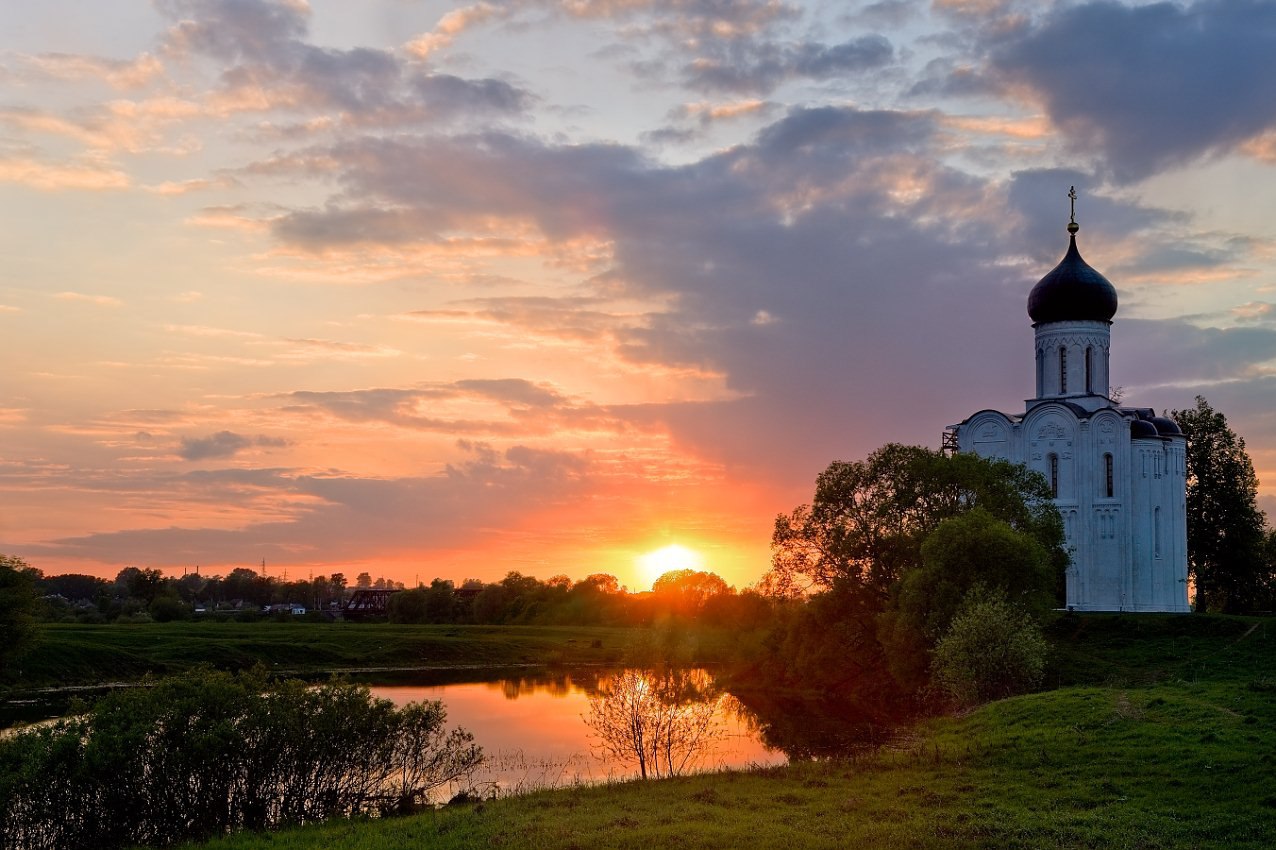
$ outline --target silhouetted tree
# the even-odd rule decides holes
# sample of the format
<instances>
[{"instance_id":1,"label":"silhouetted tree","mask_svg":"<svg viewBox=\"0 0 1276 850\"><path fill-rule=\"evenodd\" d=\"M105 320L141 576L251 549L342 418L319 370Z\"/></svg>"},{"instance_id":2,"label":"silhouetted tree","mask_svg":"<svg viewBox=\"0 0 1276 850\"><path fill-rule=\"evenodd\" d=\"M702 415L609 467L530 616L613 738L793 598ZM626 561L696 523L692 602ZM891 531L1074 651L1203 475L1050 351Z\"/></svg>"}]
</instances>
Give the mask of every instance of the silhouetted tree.
<instances>
[{"instance_id":1,"label":"silhouetted tree","mask_svg":"<svg viewBox=\"0 0 1276 850\"><path fill-rule=\"evenodd\" d=\"M422 588L415 588L392 595L387 604L387 612L389 621L393 623L402 623L419 624L428 622L428 595L426 590Z\"/></svg>"},{"instance_id":2,"label":"silhouetted tree","mask_svg":"<svg viewBox=\"0 0 1276 850\"><path fill-rule=\"evenodd\" d=\"M149 605L164 585L164 578L161 570L131 566L123 569L118 573L115 580L117 587L123 595L139 601L145 605Z\"/></svg>"},{"instance_id":3,"label":"silhouetted tree","mask_svg":"<svg viewBox=\"0 0 1276 850\"><path fill-rule=\"evenodd\" d=\"M637 766L641 778L678 776L694 766L721 732L716 715L722 696L707 693L702 686L708 683L695 681L690 671L664 671L656 673L628 669L601 683L598 693L590 697L588 714L584 718L594 735L598 748L617 759Z\"/></svg>"},{"instance_id":4,"label":"silhouetted tree","mask_svg":"<svg viewBox=\"0 0 1276 850\"><path fill-rule=\"evenodd\" d=\"M903 573L920 566L922 541L944 520L979 506L1012 528L1032 536L1050 555L1053 570L1061 576L1067 564L1062 523L1044 477L1018 464L961 453L950 456L921 447L888 444L861 462L835 462L818 476L813 502L777 518L772 540L773 561L764 586L778 594L826 590L842 584L849 591L866 593L884 606Z\"/></svg>"},{"instance_id":5,"label":"silhouetted tree","mask_svg":"<svg viewBox=\"0 0 1276 850\"><path fill-rule=\"evenodd\" d=\"M717 596L729 594L732 590L722 578L711 572L683 569L665 572L653 582L652 590L658 600L673 613L690 618L695 618L700 614L708 601Z\"/></svg>"},{"instance_id":6,"label":"silhouetted tree","mask_svg":"<svg viewBox=\"0 0 1276 850\"><path fill-rule=\"evenodd\" d=\"M1195 584L1197 610L1237 613L1252 609L1263 597L1270 574L1264 555L1265 516L1256 504L1258 480L1242 439L1230 428L1224 415L1214 410L1203 397L1197 395L1195 408L1170 413L1187 437L1187 542L1189 569Z\"/></svg>"},{"instance_id":7,"label":"silhouetted tree","mask_svg":"<svg viewBox=\"0 0 1276 850\"><path fill-rule=\"evenodd\" d=\"M38 601L35 589L36 581L40 574L22 559L10 556L0 555L0 673L7 672L11 664L29 649L36 637L35 614Z\"/></svg>"}]
</instances>

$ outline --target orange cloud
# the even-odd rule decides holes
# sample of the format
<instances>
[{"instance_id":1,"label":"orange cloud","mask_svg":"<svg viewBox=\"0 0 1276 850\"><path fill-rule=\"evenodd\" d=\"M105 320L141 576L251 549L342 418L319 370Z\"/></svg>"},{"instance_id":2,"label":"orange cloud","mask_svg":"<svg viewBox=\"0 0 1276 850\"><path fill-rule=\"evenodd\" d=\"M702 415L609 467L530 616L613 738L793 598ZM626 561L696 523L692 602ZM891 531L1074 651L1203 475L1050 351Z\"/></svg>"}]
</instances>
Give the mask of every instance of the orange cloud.
<instances>
[{"instance_id":1,"label":"orange cloud","mask_svg":"<svg viewBox=\"0 0 1276 850\"><path fill-rule=\"evenodd\" d=\"M454 39L465 31L503 13L497 6L484 2L452 10L441 17L433 30L414 39L404 47L406 52L418 59L426 59L432 53L451 44Z\"/></svg>"},{"instance_id":2,"label":"orange cloud","mask_svg":"<svg viewBox=\"0 0 1276 850\"><path fill-rule=\"evenodd\" d=\"M66 301L84 302L104 307L117 307L122 305L123 301L117 298L110 296L88 294L70 291L64 291L51 296L59 300Z\"/></svg>"},{"instance_id":3,"label":"orange cloud","mask_svg":"<svg viewBox=\"0 0 1276 850\"><path fill-rule=\"evenodd\" d=\"M0 160L0 182L8 182L48 191L65 190L82 190L99 191L127 189L131 184L127 174L115 167L105 163L90 160L81 162L49 163L30 158L14 157Z\"/></svg>"},{"instance_id":4,"label":"orange cloud","mask_svg":"<svg viewBox=\"0 0 1276 850\"><path fill-rule=\"evenodd\" d=\"M1265 132L1241 144L1239 149L1246 154L1268 164L1276 164L1276 132Z\"/></svg>"},{"instance_id":5,"label":"orange cloud","mask_svg":"<svg viewBox=\"0 0 1276 850\"><path fill-rule=\"evenodd\" d=\"M142 87L153 81L163 73L164 67L158 58L149 53L144 53L132 60L114 60L74 54L47 53L19 57L20 61L38 73L56 79L67 81L91 80L104 81L115 89L133 89Z\"/></svg>"},{"instance_id":6,"label":"orange cloud","mask_svg":"<svg viewBox=\"0 0 1276 850\"><path fill-rule=\"evenodd\" d=\"M941 120L944 125L953 129L974 134L1004 136L1022 140L1042 140L1050 137L1053 132L1052 126L1046 117L1040 115L1023 118L988 116L966 116L948 115Z\"/></svg>"},{"instance_id":7,"label":"orange cloud","mask_svg":"<svg viewBox=\"0 0 1276 850\"><path fill-rule=\"evenodd\" d=\"M721 103L696 102L682 105L676 112L690 118L696 118L703 122L730 120L761 114L769 110L773 106L769 102L758 99L749 99L735 102Z\"/></svg>"}]
</instances>

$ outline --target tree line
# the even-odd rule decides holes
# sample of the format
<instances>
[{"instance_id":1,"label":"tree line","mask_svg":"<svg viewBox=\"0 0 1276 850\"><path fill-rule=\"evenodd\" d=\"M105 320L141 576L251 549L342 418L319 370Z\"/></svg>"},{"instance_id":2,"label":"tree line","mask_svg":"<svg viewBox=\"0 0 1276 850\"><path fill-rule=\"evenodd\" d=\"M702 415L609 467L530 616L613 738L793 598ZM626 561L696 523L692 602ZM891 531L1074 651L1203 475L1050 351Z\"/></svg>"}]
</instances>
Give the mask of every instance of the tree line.
<instances>
[{"instance_id":1,"label":"tree line","mask_svg":"<svg viewBox=\"0 0 1276 850\"><path fill-rule=\"evenodd\" d=\"M0 556L0 630L6 621L2 611L11 611L29 626L36 621L92 623L166 621L202 618L254 621L269 618L292 620L293 605L304 608L310 620L337 613L356 589L386 589L398 591L390 598L386 620L397 623L505 625L646 625L670 618L719 626L755 625L766 618L774 602L756 589L737 590L713 572L686 569L672 571L658 578L650 592L629 592L613 574L595 573L575 581L561 575L544 580L512 571L498 581L436 579L409 589L401 583L360 573L350 585L342 572L291 581L238 567L225 576L192 573L179 577L166 576L157 569L125 567L112 580L81 574L47 575L19 558Z\"/></svg>"}]
</instances>

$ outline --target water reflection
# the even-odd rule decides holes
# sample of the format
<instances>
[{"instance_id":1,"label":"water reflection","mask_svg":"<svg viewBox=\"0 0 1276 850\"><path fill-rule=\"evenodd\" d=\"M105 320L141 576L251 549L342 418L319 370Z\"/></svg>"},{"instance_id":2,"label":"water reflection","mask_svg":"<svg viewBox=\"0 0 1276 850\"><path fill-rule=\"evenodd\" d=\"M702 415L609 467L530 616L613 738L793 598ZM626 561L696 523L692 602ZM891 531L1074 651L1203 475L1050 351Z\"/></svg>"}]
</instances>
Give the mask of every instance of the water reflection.
<instances>
[{"instance_id":1,"label":"water reflection","mask_svg":"<svg viewBox=\"0 0 1276 850\"><path fill-rule=\"evenodd\" d=\"M647 761L648 776L688 770L711 770L775 765L798 759L844 757L883 745L890 736L886 726L829 701L755 693L729 694L716 682L711 670L679 670L676 679L654 680L650 671L590 668L566 670L515 670L477 682L483 671L451 672L443 682L436 677L423 681L372 685L373 694L401 703L438 698L447 706L449 724L462 726L472 732L488 758L478 779L481 789L503 793L641 777L644 766L635 753L631 759L600 745L600 733L590 725L591 705L602 705L607 696L642 682L663 692L666 707L682 707L671 713L697 717L701 730L691 756L665 759L659 772ZM643 735L659 734L659 719L648 720Z\"/></svg>"},{"instance_id":2,"label":"water reflection","mask_svg":"<svg viewBox=\"0 0 1276 850\"><path fill-rule=\"evenodd\" d=\"M447 707L449 724L462 726L473 733L487 756L478 782L487 789L502 793L640 777L640 765L599 752L598 737L586 722L592 701L602 698L612 678L627 671L592 669L561 672L524 672L485 682L373 685L373 693L399 704L426 699L441 699ZM764 745L740 716L727 709L725 700L715 700L709 707L716 733L711 746L700 749L694 768L702 770L781 764L786 755ZM713 677L704 670L688 672L708 685Z\"/></svg>"},{"instance_id":3,"label":"water reflection","mask_svg":"<svg viewBox=\"0 0 1276 850\"><path fill-rule=\"evenodd\" d=\"M730 696L726 706L765 746L784 753L790 761L837 758L852 758L858 755L875 751L891 743L897 735L894 725L879 718L865 715L845 703L833 699L763 692L744 692L737 696Z\"/></svg>"},{"instance_id":4,"label":"water reflection","mask_svg":"<svg viewBox=\"0 0 1276 850\"><path fill-rule=\"evenodd\" d=\"M725 695L716 691L710 676L703 670L664 669L655 672L629 669L613 674L605 680L599 693L589 697L589 712L583 719L591 731L596 754L637 768L640 778L677 776L695 768L712 749L721 735L720 707Z\"/></svg>"}]
</instances>

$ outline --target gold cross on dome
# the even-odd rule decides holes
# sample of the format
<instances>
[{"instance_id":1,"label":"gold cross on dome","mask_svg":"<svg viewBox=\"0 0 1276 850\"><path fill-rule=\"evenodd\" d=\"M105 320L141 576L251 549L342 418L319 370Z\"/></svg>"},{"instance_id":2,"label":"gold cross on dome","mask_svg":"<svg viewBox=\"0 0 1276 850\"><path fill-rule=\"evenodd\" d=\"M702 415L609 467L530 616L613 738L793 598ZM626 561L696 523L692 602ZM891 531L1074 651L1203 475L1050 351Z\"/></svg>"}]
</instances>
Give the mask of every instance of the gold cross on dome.
<instances>
[{"instance_id":1,"label":"gold cross on dome","mask_svg":"<svg viewBox=\"0 0 1276 850\"><path fill-rule=\"evenodd\" d=\"M1071 186L1068 195L1070 199L1070 223L1075 224L1075 203L1077 196L1075 189L1075 186Z\"/></svg>"}]
</instances>

